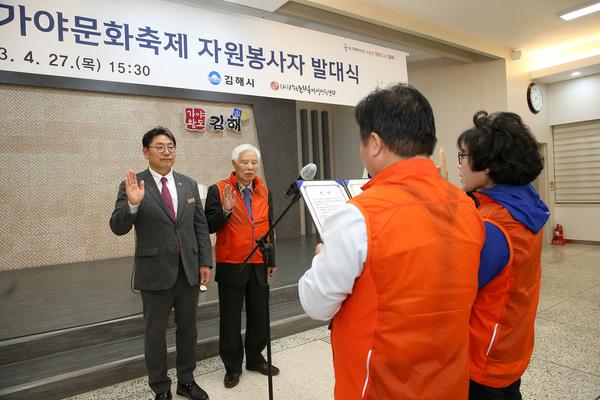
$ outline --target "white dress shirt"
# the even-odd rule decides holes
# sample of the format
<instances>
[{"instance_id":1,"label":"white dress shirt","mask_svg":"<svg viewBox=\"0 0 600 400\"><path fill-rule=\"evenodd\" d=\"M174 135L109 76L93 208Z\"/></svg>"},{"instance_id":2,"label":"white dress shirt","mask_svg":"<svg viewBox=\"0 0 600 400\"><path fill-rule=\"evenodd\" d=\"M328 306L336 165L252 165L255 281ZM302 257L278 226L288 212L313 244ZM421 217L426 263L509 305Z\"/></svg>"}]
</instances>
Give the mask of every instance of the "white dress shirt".
<instances>
[{"instance_id":1,"label":"white dress shirt","mask_svg":"<svg viewBox=\"0 0 600 400\"><path fill-rule=\"evenodd\" d=\"M323 243L320 253L313 258L311 267L300 280L298 286L299 296L303 309L311 318L319 320L330 320L339 309L348 295L352 293L355 280L361 274L367 258L367 232L365 220L358 208L348 203L327 218L324 223L322 239Z\"/></svg>"},{"instance_id":2,"label":"white dress shirt","mask_svg":"<svg viewBox=\"0 0 600 400\"><path fill-rule=\"evenodd\" d=\"M164 176L167 180L166 184L172 199L175 215L176 217L177 215L178 199L176 186L174 181L173 174L173 170L171 169L168 174ZM152 169L152 168L148 168L157 186L160 193L162 193L162 184L161 180L163 176ZM139 204L137 205L132 205L130 202L129 205L131 214L135 214L139 208Z\"/></svg>"}]
</instances>

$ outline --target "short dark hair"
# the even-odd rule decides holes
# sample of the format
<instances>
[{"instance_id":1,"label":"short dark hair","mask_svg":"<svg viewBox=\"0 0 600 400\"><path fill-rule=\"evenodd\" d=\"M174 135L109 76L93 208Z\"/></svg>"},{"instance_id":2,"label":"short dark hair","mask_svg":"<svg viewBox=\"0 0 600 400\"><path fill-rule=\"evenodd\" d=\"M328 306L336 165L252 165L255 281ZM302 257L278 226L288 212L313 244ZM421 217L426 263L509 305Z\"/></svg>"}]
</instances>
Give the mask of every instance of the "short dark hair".
<instances>
[{"instance_id":1,"label":"short dark hair","mask_svg":"<svg viewBox=\"0 0 600 400\"><path fill-rule=\"evenodd\" d=\"M373 91L359 102L354 111L355 116L360 128L361 141L366 142L372 132L377 133L389 149L398 156L408 158L421 154L432 155L436 143L435 126L432 108L426 98L416 89L410 85L403 83L395 85L388 89L381 89Z\"/></svg>"},{"instance_id":2,"label":"short dark hair","mask_svg":"<svg viewBox=\"0 0 600 400\"><path fill-rule=\"evenodd\" d=\"M171 131L167 128L161 126L157 126L144 134L142 141L143 147L148 147L155 137L159 135L165 135L169 137L172 141L176 147L176 140L174 136Z\"/></svg>"},{"instance_id":3,"label":"short dark hair","mask_svg":"<svg viewBox=\"0 0 600 400\"><path fill-rule=\"evenodd\" d=\"M519 115L509 112L499 112L489 115L484 111L478 111L473 118L474 127L465 131L458 137L457 144L458 148L468 154L468 160L472 170L477 171L489 170L489 176L495 183L517 185L522 185L533 181L543 169L543 158L538 149L538 143L528 127L523 122Z\"/></svg>"}]
</instances>

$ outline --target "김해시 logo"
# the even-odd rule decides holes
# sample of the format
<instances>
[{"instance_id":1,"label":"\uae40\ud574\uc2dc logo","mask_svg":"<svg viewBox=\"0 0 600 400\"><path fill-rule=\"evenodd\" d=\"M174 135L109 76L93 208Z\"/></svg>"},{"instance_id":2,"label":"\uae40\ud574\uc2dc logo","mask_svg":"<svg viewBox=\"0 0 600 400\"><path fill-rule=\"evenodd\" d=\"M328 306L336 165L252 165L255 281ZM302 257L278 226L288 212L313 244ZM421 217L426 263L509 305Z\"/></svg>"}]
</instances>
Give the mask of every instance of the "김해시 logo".
<instances>
[{"instance_id":1,"label":"\uae40\ud574\uc2dc logo","mask_svg":"<svg viewBox=\"0 0 600 400\"><path fill-rule=\"evenodd\" d=\"M214 85L218 85L221 81L221 77L219 73L216 71L211 71L208 75L208 79L210 83Z\"/></svg>"}]
</instances>

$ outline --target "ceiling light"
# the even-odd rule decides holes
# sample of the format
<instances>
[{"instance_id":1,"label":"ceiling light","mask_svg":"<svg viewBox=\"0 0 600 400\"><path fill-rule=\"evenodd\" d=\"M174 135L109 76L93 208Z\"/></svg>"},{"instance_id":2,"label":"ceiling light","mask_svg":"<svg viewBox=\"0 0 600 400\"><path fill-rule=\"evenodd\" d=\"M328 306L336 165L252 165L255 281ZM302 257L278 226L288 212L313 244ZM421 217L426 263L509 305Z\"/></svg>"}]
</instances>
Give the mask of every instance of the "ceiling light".
<instances>
[{"instance_id":1,"label":"ceiling light","mask_svg":"<svg viewBox=\"0 0 600 400\"><path fill-rule=\"evenodd\" d=\"M577 76L581 75L581 72L579 71L575 71L570 74L572 76Z\"/></svg>"},{"instance_id":2,"label":"ceiling light","mask_svg":"<svg viewBox=\"0 0 600 400\"><path fill-rule=\"evenodd\" d=\"M563 13L559 15L561 19L568 21L572 20L576 18L600 11L600 2L596 2L596 3L585 6L569 12Z\"/></svg>"}]
</instances>

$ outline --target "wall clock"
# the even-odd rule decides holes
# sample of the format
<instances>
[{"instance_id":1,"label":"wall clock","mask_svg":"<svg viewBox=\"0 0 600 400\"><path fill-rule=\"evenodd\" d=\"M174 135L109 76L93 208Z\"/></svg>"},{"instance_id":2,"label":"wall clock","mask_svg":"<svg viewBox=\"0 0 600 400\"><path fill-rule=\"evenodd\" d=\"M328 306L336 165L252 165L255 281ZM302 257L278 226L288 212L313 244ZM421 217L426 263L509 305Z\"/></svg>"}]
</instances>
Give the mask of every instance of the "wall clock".
<instances>
[{"instance_id":1,"label":"wall clock","mask_svg":"<svg viewBox=\"0 0 600 400\"><path fill-rule=\"evenodd\" d=\"M527 102L530 109L532 113L536 114L540 112L543 106L543 96L541 88L537 84L533 82L529 84L527 91Z\"/></svg>"}]
</instances>

